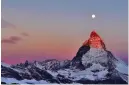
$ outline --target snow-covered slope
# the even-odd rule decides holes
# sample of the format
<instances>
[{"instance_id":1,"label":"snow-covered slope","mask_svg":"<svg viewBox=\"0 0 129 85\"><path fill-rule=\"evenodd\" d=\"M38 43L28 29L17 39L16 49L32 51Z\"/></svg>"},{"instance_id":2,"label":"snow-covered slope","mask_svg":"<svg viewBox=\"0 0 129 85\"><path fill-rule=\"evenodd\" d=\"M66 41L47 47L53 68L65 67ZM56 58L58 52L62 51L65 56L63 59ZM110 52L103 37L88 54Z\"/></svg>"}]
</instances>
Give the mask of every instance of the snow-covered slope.
<instances>
[{"instance_id":1,"label":"snow-covered slope","mask_svg":"<svg viewBox=\"0 0 129 85\"><path fill-rule=\"evenodd\" d=\"M117 69L120 73L127 74L128 74L128 68L127 64L124 63L121 59L117 57L117 60L119 61L115 62L116 66L116 71Z\"/></svg>"},{"instance_id":2,"label":"snow-covered slope","mask_svg":"<svg viewBox=\"0 0 129 85\"><path fill-rule=\"evenodd\" d=\"M9 67L11 66L3 62L1 62L1 66L7 67L11 68Z\"/></svg>"},{"instance_id":3,"label":"snow-covered slope","mask_svg":"<svg viewBox=\"0 0 129 85\"><path fill-rule=\"evenodd\" d=\"M128 81L128 67L121 59L117 57L117 60L119 60L115 62L116 66L116 68L115 68L119 73L119 74L123 80L124 79L127 83Z\"/></svg>"},{"instance_id":4,"label":"snow-covered slope","mask_svg":"<svg viewBox=\"0 0 129 85\"><path fill-rule=\"evenodd\" d=\"M18 80L14 78L6 78L2 77L1 80L2 84L6 83L7 84L15 84L13 83L18 84L49 84L51 83L44 80L42 80L38 81L34 79L30 80L25 79L23 80Z\"/></svg>"},{"instance_id":5,"label":"snow-covered slope","mask_svg":"<svg viewBox=\"0 0 129 85\"><path fill-rule=\"evenodd\" d=\"M82 63L85 67L89 64L96 63L105 64L103 63L107 64L108 62L107 52L105 51L103 50L105 49L97 48L90 48L90 50L82 56Z\"/></svg>"},{"instance_id":6,"label":"snow-covered slope","mask_svg":"<svg viewBox=\"0 0 129 85\"><path fill-rule=\"evenodd\" d=\"M44 80L45 81L49 83L59 83L59 81L57 80L50 74L46 71L41 69L42 68L37 67L32 64L30 64L24 68L23 67L19 68L21 67L17 67L13 68L15 67L10 67L10 66L4 63L2 63L1 66L1 74L2 78L3 78L1 82L6 83L12 83L10 82L15 83L19 83L17 82L25 84L23 83L25 82L36 82L34 83L39 82L39 84L41 80L41 84Z\"/></svg>"}]
</instances>

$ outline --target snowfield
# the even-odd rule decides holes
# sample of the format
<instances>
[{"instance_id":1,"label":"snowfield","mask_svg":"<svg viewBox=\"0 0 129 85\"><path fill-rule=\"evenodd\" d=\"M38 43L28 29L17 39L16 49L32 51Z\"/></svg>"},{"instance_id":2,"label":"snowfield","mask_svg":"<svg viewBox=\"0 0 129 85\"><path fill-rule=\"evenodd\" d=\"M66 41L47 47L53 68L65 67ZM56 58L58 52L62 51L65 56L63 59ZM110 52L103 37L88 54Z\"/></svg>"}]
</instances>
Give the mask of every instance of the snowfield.
<instances>
[{"instance_id":1,"label":"snowfield","mask_svg":"<svg viewBox=\"0 0 129 85\"><path fill-rule=\"evenodd\" d=\"M35 79L29 80L25 79L20 81L13 78L7 78L1 77L1 82L5 82L7 84L17 83L20 84L49 84L49 82L42 80L38 81L34 80Z\"/></svg>"}]
</instances>

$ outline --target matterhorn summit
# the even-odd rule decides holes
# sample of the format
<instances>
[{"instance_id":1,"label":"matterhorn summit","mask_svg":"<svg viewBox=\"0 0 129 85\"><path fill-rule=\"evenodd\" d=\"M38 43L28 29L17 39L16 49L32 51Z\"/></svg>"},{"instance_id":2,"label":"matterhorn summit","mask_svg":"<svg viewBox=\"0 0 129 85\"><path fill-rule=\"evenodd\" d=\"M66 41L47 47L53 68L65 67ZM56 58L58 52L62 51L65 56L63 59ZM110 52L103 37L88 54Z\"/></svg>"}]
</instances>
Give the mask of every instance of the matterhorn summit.
<instances>
[{"instance_id":1,"label":"matterhorn summit","mask_svg":"<svg viewBox=\"0 0 129 85\"><path fill-rule=\"evenodd\" d=\"M92 31L90 35L90 38L83 43L83 45L86 45L91 47L92 48L101 48L106 49L105 46L104 42L102 40L98 34L94 31Z\"/></svg>"},{"instance_id":2,"label":"matterhorn summit","mask_svg":"<svg viewBox=\"0 0 129 85\"><path fill-rule=\"evenodd\" d=\"M127 70L127 66L126 64L121 62L120 59L119 59L112 54L113 53L107 50L105 45L103 41L99 35L94 31L92 31L88 40L87 39L79 49L76 55L72 60L71 64L75 69L79 69L85 71L83 70L87 71L84 73L90 73L86 75L90 76L91 77L86 79L97 81L100 83L106 83L101 81L106 81L111 79L112 82L109 81L108 83L118 83L118 80L116 79L119 79L119 81L123 82L123 80L127 82L128 80L127 76L128 72L126 70L126 74L122 71L121 67L122 67Z\"/></svg>"}]
</instances>

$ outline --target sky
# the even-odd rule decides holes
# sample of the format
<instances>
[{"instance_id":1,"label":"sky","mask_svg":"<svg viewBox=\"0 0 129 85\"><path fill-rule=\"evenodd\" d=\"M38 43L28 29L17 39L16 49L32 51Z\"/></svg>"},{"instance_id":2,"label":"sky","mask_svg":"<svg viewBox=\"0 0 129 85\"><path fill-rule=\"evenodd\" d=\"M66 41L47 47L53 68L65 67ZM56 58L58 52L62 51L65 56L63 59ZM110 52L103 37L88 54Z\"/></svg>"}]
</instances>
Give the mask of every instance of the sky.
<instances>
[{"instance_id":1,"label":"sky","mask_svg":"<svg viewBox=\"0 0 129 85\"><path fill-rule=\"evenodd\" d=\"M1 24L2 38L1 42L2 44L2 61L7 63L10 64L16 64L22 62L26 60L32 61L36 60L38 61L42 61L46 59L59 59L57 60L72 59L75 55L79 48L83 43L83 42L89 38L91 31L95 30L101 37L106 45L107 50L110 50L115 56L119 57L126 62L127 62L128 56L128 17L128 0L12 0L14 1L8 0L2 0ZM96 15L96 19L92 19L92 14Z\"/></svg>"}]
</instances>

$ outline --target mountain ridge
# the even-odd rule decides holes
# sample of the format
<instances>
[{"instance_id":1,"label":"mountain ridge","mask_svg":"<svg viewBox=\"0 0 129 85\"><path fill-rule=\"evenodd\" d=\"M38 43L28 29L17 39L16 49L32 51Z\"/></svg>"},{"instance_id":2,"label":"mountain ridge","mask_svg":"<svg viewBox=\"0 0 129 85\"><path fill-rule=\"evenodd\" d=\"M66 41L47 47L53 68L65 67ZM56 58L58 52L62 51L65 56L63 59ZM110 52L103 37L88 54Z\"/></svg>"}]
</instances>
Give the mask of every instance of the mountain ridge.
<instances>
[{"instance_id":1,"label":"mountain ridge","mask_svg":"<svg viewBox=\"0 0 129 85\"><path fill-rule=\"evenodd\" d=\"M99 35L94 31L92 31L90 35L90 38L84 42L82 46L81 46L76 54L76 56L74 56L72 60L68 60L60 61L55 59L51 59L42 61L38 62L40 61L29 62L27 61L24 63L19 64L11 66L7 65L3 63L1 64L2 70L2 76L3 80L2 83L9 83L4 81L6 77L7 78L11 78L16 79L20 82L20 81L24 81L24 83L35 83L29 80L33 80L37 82L42 80L46 83L73 83L92 84L127 84L128 82L128 72L125 72L125 69L126 71L128 67L119 59L116 58L112 53L112 52L107 50L105 45L103 41ZM41 83L43 82L39 82L37 83Z\"/></svg>"}]
</instances>

